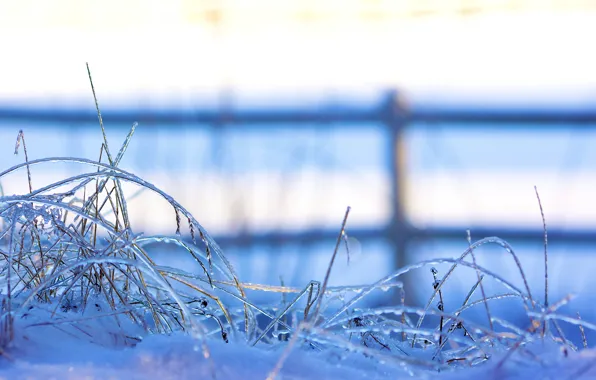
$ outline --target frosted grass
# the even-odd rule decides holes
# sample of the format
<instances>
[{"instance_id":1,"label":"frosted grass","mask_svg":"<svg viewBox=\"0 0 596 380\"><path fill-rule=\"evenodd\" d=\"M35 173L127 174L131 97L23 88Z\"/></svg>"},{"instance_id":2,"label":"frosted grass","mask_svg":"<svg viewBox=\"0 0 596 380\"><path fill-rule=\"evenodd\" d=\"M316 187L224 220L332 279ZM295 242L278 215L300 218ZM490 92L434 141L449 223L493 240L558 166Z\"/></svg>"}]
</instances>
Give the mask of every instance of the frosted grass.
<instances>
[{"instance_id":1,"label":"frosted grass","mask_svg":"<svg viewBox=\"0 0 596 380\"><path fill-rule=\"evenodd\" d=\"M560 307L570 303L572 296L550 304L542 304L533 296L521 263L512 246L498 237L489 237L472 242L459 258L438 258L405 266L371 284L327 287L336 255L345 253L338 248L349 232L348 211L338 231L338 240L324 279L313 279L300 288L282 285L243 283L222 250L199 221L182 204L150 182L118 167L138 128L135 123L114 158L109 152L106 134L98 111L104 139L98 160L72 157L51 157L25 161L0 172L0 182L14 180L15 174L26 172L28 193L7 195L0 191L0 357L11 358L18 355L24 331L65 331L81 340L104 345L111 349L130 348L153 336L190 334L206 361L212 360L211 346L216 340L231 345L241 343L282 353L267 377L275 378L282 374L287 359L299 352L335 355L342 360L355 355L385 368L400 368L410 376L439 372L464 371L492 363L499 369L517 354L533 352L528 348L538 341L551 343L570 351L578 350L562 332L561 323L596 331L594 323L558 313ZM145 236L128 220L129 208L149 206L135 203L135 195L146 191L158 195L172 210L172 234ZM503 275L476 264L474 249L488 244L497 245L514 261L521 287ZM408 285L428 289L429 299L423 306L405 305L406 296L410 291L401 280L403 276L417 271L428 274L428 282ZM477 280L458 304L444 304L449 282L463 271L474 273ZM64 164L79 166L82 173L40 185L31 173L32 166L50 170L52 166ZM197 270L156 264L154 256L173 245L198 264ZM502 305L526 315L522 326L497 315ZM377 293L386 294L390 304L366 309L366 298ZM250 298L248 291L278 295L277 300L258 304ZM484 323L470 317L472 311L485 311ZM17 142L25 147L25 135L20 131ZM485 292L484 284L494 284L494 292ZM434 267L448 264L448 268L443 274ZM125 185L133 189L130 197L125 189ZM310 268L302 266L301 271L308 274Z\"/></svg>"}]
</instances>

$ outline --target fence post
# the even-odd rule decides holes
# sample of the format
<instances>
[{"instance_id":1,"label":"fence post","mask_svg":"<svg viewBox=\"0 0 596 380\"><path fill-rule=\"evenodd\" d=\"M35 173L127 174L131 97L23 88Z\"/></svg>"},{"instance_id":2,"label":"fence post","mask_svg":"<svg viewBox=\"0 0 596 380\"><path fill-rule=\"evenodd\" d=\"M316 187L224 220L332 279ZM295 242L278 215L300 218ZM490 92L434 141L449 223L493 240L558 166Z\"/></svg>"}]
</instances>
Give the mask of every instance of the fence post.
<instances>
[{"instance_id":1,"label":"fence post","mask_svg":"<svg viewBox=\"0 0 596 380\"><path fill-rule=\"evenodd\" d=\"M385 103L384 118L389 134L389 164L391 179L391 208L392 216L391 221L388 227L387 235L389 240L393 246L395 258L394 268L401 268L409 263L408 250L408 245L410 238L410 226L406 217L405 207L406 201L406 161L407 157L405 137L405 133L407 110L407 106L403 97L398 91L393 90L388 93Z\"/></svg>"}]
</instances>

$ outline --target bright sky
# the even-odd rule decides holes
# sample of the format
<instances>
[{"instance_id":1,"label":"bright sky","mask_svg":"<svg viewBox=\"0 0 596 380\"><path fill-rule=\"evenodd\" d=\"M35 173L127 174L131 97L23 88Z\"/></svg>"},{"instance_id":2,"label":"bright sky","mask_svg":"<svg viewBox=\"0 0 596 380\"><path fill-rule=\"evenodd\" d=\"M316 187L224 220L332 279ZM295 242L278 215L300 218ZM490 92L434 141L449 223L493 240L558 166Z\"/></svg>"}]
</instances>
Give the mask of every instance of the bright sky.
<instances>
[{"instance_id":1,"label":"bright sky","mask_svg":"<svg viewBox=\"0 0 596 380\"><path fill-rule=\"evenodd\" d=\"M343 1L309 2L257 0L250 8L242 1L127 1L66 1L45 1L0 2L0 33L3 37L3 59L0 65L0 101L19 99L54 105L89 94L84 62L90 62L95 80L101 91L104 106L133 102L172 103L183 106L194 94L226 86L248 91L279 92L370 87L398 86L416 95L429 93L476 97L479 93L510 98L539 94L546 97L596 98L596 52L592 47L592 36L596 35L596 7L581 2L481 1Z\"/></svg>"}]
</instances>

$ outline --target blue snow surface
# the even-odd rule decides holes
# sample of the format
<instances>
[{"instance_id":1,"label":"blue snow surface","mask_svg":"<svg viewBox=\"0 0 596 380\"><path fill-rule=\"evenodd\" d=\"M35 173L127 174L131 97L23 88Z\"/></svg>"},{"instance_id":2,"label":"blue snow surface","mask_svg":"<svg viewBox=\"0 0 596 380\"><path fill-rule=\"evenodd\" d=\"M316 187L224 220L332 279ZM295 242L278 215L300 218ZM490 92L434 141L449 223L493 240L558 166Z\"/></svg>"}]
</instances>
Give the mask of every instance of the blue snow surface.
<instances>
[{"instance_id":1,"label":"blue snow surface","mask_svg":"<svg viewBox=\"0 0 596 380\"><path fill-rule=\"evenodd\" d=\"M179 333L168 336L158 335L148 336L135 347L116 350L87 342L79 337L73 337L66 331L47 326L24 329L21 321L17 329L12 347L0 356L0 379L139 379L158 380L171 379L282 380L288 379L299 380L315 379L344 380L374 379L378 380L421 379L453 380L458 379L592 379L596 377L596 350L586 349L578 352L562 350L560 346L548 341L536 341L508 356L502 352L496 352L489 363L475 367L438 371L432 368L417 368L397 360L383 363L376 359L344 349L336 349L323 352L298 347L278 346L272 348L252 347L241 340L233 340L228 343L209 338L204 342Z\"/></svg>"}]
</instances>

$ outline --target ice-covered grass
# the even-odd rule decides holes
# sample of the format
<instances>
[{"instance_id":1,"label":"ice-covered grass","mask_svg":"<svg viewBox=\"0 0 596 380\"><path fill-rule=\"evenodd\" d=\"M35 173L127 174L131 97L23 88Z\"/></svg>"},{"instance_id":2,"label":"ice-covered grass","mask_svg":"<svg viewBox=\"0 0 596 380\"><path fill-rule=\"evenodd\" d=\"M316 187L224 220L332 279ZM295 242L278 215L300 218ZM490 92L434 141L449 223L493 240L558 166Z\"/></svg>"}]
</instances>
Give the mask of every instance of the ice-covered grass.
<instances>
[{"instance_id":1,"label":"ice-covered grass","mask_svg":"<svg viewBox=\"0 0 596 380\"><path fill-rule=\"evenodd\" d=\"M0 172L0 181L14 181L20 173L29 190L22 194L0 194L0 377L190 378L259 379L288 378L370 378L445 377L461 378L482 376L507 377L571 377L596 375L594 354L588 347L583 329L596 330L595 325L578 317L559 314L559 309L572 299L548 300L547 236L545 223L545 293L532 293L514 249L502 239L491 237L469 242L469 248L457 259L444 258L417 263L400 269L372 284L336 287L327 286L334 260L345 252L349 207L338 229L338 238L325 279L294 288L281 285L244 283L208 232L180 203L154 185L118 167L135 131L135 124L115 156L110 151L98 107L103 140L98 160L59 156L29 161L23 132L18 134L16 151L22 146L24 162ZM145 236L132 225L127 215L139 191L154 193L172 209L172 235ZM495 273L477 263L476 250L483 245L500 245L507 258L517 265L516 275ZM476 279L458 305L445 302L450 283L463 271L472 271ZM41 185L36 183L31 171L59 165L77 167L81 173ZM168 245L193 258L196 268L167 267L154 262L154 253L168 251ZM428 288L429 298L423 306L406 304L406 285ZM367 306L367 297L376 292L390 292L393 302L373 307ZM275 302L264 304L250 301L252 292L270 292L277 295ZM580 350L565 335L561 325L574 326L582 337ZM412 271L426 271L429 283L413 284L402 279ZM507 317L515 313L523 315L523 324L510 322Z\"/></svg>"}]
</instances>

